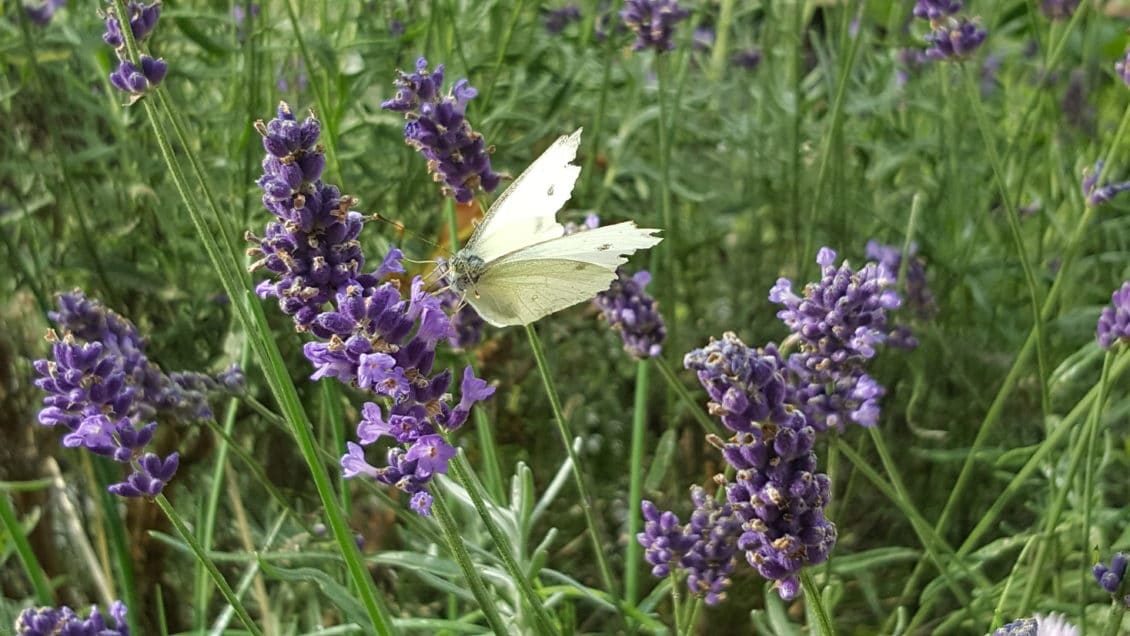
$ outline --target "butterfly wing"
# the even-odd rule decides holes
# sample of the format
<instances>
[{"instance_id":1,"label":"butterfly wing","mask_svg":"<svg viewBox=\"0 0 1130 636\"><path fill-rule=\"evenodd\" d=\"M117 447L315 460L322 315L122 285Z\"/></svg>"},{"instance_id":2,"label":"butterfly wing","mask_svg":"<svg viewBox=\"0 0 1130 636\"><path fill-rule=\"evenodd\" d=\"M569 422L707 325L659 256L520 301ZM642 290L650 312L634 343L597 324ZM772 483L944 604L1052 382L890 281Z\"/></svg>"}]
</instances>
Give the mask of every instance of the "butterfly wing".
<instances>
[{"instance_id":1,"label":"butterfly wing","mask_svg":"<svg viewBox=\"0 0 1130 636\"><path fill-rule=\"evenodd\" d=\"M652 234L658 230L637 228L633 222L625 222L561 237L517 250L489 264L467 299L486 321L496 326L521 325L528 324L552 313L590 299L598 293L607 289L616 276L615 269L627 261L627 257L636 251L659 243L662 239Z\"/></svg>"},{"instance_id":2,"label":"butterfly wing","mask_svg":"<svg viewBox=\"0 0 1130 636\"><path fill-rule=\"evenodd\" d=\"M517 178L495 201L463 249L488 262L528 245L562 237L565 228L556 220L556 214L569 198L581 168L572 163L576 156L582 130L578 129L571 135L560 137Z\"/></svg>"}]
</instances>

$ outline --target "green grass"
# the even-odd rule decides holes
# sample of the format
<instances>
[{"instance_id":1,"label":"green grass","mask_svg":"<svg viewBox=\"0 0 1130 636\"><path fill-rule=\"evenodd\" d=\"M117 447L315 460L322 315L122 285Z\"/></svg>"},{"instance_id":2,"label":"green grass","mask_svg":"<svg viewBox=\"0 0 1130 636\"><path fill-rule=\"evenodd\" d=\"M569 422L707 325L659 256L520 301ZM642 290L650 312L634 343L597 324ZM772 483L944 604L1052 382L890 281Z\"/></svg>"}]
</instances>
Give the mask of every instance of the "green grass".
<instances>
[{"instance_id":1,"label":"green grass","mask_svg":"<svg viewBox=\"0 0 1130 636\"><path fill-rule=\"evenodd\" d=\"M924 46L908 2L791 3L693 2L670 53L632 52L629 33L592 37L598 0L581 1L582 19L557 36L546 32L539 4L517 0L406 2L263 1L258 17L237 30L227 1L168 1L147 49L171 64L161 90L128 107L105 79L115 61L92 3L72 2L45 28L27 22L17 2L6 3L0 26L0 303L2 554L0 625L31 604L86 605L126 599L135 633L357 633L386 630L420 633L681 631L694 634L733 624L733 633L822 633L819 609L837 633L982 634L1015 618L1057 610L1089 634L1116 633L1121 616L1090 577L1090 566L1130 547L1126 357L1098 349L1093 332L1099 311L1130 273L1130 198L1088 209L1078 187L1083 169L1105 158L1104 182L1130 177L1130 90L1113 71L1127 44L1126 23L1087 2L1070 21L1048 22L1033 1L967 2L991 33L982 49L963 63L929 65L898 82L898 49ZM398 69L410 70L420 54L480 89L467 117L493 147L493 168L515 176L557 137L584 126L580 180L562 217L578 221L586 211L665 230L665 242L630 267L649 267L669 332L662 359L637 364L586 304L545 318L532 331L487 329L485 342L464 356L441 347L438 365L460 370L468 361L499 389L451 440L461 447L432 518L416 516L399 493L364 480L341 480L338 461L359 420L362 391L309 378L300 335L272 302L249 300L245 232L260 234L268 218L255 183L263 153L252 122L271 118L280 99L318 114L328 161L325 178L395 224L368 223L361 242L372 264L395 244L414 260L432 259L451 216L423 161L402 139L403 117L380 109ZM639 496L686 517L690 484L711 486L726 464L704 435L718 428L683 354L730 330L754 346L787 337L767 294L779 276L802 284L816 276L815 250L826 245L859 266L870 239L919 247L939 309L935 319L911 322L919 348L882 351L869 370L887 389L878 427L821 436L816 452L835 490L829 513L840 534L829 562L807 569L805 596L786 604L741 560L724 604L710 608L687 601L685 586L652 578L635 544ZM216 404L217 425L162 422L156 445L183 456L163 501L122 503L103 493L118 467L58 445L59 433L35 425L40 399L30 361L49 355L41 337L55 293L78 287L134 321L149 338L148 356L166 370L216 371L237 360L248 370L249 395ZM756 71L730 66L730 54L756 45L765 56ZM715 51L691 48L695 25L718 29ZM1082 114L1063 106L1072 72L1084 86ZM66 487L51 487L49 461L58 462ZM999 59L999 72L983 77L987 56Z\"/></svg>"}]
</instances>

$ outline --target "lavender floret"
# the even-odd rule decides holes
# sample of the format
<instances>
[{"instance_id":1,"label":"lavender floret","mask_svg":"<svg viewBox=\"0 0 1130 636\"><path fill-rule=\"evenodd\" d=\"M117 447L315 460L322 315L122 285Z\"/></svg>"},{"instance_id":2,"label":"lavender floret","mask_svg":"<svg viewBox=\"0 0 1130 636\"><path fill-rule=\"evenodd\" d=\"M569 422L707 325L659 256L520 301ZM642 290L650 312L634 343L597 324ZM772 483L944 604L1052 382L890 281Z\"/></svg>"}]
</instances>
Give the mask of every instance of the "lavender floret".
<instances>
[{"instance_id":1,"label":"lavender floret","mask_svg":"<svg viewBox=\"0 0 1130 636\"><path fill-rule=\"evenodd\" d=\"M1098 321L1096 331L1098 343L1101 348L1109 350L1117 343L1130 340L1130 281L1126 281L1118 290L1112 293L1111 304L1103 308Z\"/></svg>"},{"instance_id":2,"label":"lavender floret","mask_svg":"<svg viewBox=\"0 0 1130 636\"><path fill-rule=\"evenodd\" d=\"M757 69L761 63L763 55L760 49L754 48L749 48L734 53L731 57L731 62L734 66L751 71Z\"/></svg>"},{"instance_id":3,"label":"lavender floret","mask_svg":"<svg viewBox=\"0 0 1130 636\"><path fill-rule=\"evenodd\" d=\"M918 18L932 21L953 15L960 11L964 4L959 0L917 0L913 9L913 15Z\"/></svg>"},{"instance_id":4,"label":"lavender floret","mask_svg":"<svg viewBox=\"0 0 1130 636\"><path fill-rule=\"evenodd\" d=\"M1081 183L1081 188L1086 201L1087 205L1095 207L1106 204L1119 194L1130 189L1130 181L1099 184L1098 180L1103 170L1104 162L1098 159L1091 170L1084 171L1084 177Z\"/></svg>"},{"instance_id":5,"label":"lavender floret","mask_svg":"<svg viewBox=\"0 0 1130 636\"><path fill-rule=\"evenodd\" d=\"M904 284L904 294L906 308L912 311L919 319L926 320L932 319L937 312L936 300L927 283L924 259L917 254L918 246L913 243L908 246L907 255L909 259L906 265ZM901 248L893 245L886 245L870 239L865 248L865 257L877 262L888 270L892 278L898 279L902 268L903 256Z\"/></svg>"},{"instance_id":6,"label":"lavender floret","mask_svg":"<svg viewBox=\"0 0 1130 636\"><path fill-rule=\"evenodd\" d=\"M1121 59L1115 63L1115 72L1129 88L1130 86L1130 50L1128 50Z\"/></svg>"},{"instance_id":7,"label":"lavender floret","mask_svg":"<svg viewBox=\"0 0 1130 636\"><path fill-rule=\"evenodd\" d=\"M136 96L140 96L163 80L167 72L167 63L162 59L155 59L147 55L141 55L140 60L141 67L139 68L131 62L124 60L120 61L118 67L109 76L110 83L120 91Z\"/></svg>"},{"instance_id":8,"label":"lavender floret","mask_svg":"<svg viewBox=\"0 0 1130 636\"><path fill-rule=\"evenodd\" d=\"M633 50L640 51L650 48L657 53L662 53L675 48L673 38L675 25L690 15L690 12L680 7L676 0L626 0L620 13L623 22L636 36Z\"/></svg>"},{"instance_id":9,"label":"lavender floret","mask_svg":"<svg viewBox=\"0 0 1130 636\"><path fill-rule=\"evenodd\" d=\"M581 17L580 7L575 4L569 4L561 8L547 11L544 17L544 26L548 33L555 34L560 34L569 24L580 21Z\"/></svg>"},{"instance_id":10,"label":"lavender floret","mask_svg":"<svg viewBox=\"0 0 1130 636\"><path fill-rule=\"evenodd\" d=\"M42 27L49 24L58 10L66 5L66 0L46 0L35 4L25 4L23 8L26 16L36 25Z\"/></svg>"},{"instance_id":11,"label":"lavender floret","mask_svg":"<svg viewBox=\"0 0 1130 636\"><path fill-rule=\"evenodd\" d=\"M23 610L17 618L14 626L16 636L130 636L126 619L127 607L120 601L114 601L111 606L109 612L111 620L109 624L96 606L92 606L88 618L82 619L68 606L30 608Z\"/></svg>"}]
</instances>

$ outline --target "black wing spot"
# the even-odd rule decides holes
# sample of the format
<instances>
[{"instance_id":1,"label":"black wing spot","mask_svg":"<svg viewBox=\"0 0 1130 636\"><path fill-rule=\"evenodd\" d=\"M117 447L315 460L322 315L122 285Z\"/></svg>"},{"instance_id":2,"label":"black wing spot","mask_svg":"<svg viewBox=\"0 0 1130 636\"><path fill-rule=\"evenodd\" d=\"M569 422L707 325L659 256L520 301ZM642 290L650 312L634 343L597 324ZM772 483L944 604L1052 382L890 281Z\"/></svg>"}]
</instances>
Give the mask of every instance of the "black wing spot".
<instances>
[{"instance_id":1,"label":"black wing spot","mask_svg":"<svg viewBox=\"0 0 1130 636\"><path fill-rule=\"evenodd\" d=\"M606 251L610 249L611 248L611 244L606 243L596 247L597 251Z\"/></svg>"},{"instance_id":2,"label":"black wing spot","mask_svg":"<svg viewBox=\"0 0 1130 636\"><path fill-rule=\"evenodd\" d=\"M552 185L548 188L547 192L547 196L553 196L555 191L555 187Z\"/></svg>"},{"instance_id":3,"label":"black wing spot","mask_svg":"<svg viewBox=\"0 0 1130 636\"><path fill-rule=\"evenodd\" d=\"M585 264L581 263L578 263L578 264L574 266L574 270L577 271L583 271L585 268Z\"/></svg>"}]
</instances>

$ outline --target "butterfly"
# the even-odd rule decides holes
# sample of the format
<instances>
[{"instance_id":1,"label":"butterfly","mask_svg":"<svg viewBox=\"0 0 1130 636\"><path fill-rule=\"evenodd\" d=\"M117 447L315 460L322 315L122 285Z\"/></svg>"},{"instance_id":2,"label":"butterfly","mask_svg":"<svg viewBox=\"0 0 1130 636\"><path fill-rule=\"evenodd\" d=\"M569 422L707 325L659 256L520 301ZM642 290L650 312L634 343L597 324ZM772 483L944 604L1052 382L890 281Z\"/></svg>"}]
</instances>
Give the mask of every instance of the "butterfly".
<instances>
[{"instance_id":1,"label":"butterfly","mask_svg":"<svg viewBox=\"0 0 1130 636\"><path fill-rule=\"evenodd\" d=\"M658 229L639 228L630 221L565 235L565 227L556 220L556 214L569 198L581 169L573 163L580 143L581 128L571 135L560 137L498 197L463 248L448 262L448 280L452 289L459 294L489 323L496 326L526 325L550 314L590 299L608 288L617 275L616 270L634 252L659 244Z\"/></svg>"}]
</instances>

